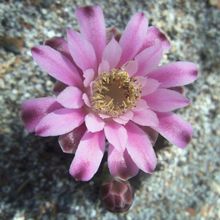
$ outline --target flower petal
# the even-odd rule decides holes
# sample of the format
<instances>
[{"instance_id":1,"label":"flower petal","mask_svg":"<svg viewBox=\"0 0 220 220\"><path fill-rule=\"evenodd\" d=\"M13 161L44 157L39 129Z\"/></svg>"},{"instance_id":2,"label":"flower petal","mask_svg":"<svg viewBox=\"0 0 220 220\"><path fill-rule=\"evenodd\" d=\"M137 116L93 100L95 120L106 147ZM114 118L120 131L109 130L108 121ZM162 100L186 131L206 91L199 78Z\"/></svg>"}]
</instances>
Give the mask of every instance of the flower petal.
<instances>
[{"instance_id":1,"label":"flower petal","mask_svg":"<svg viewBox=\"0 0 220 220\"><path fill-rule=\"evenodd\" d=\"M106 33L104 17L102 9L98 6L85 6L87 7L82 7L77 9L76 12L76 16L80 26L80 31L85 38L92 44L95 50L98 62L100 62L103 51L106 44Z\"/></svg>"},{"instance_id":2,"label":"flower petal","mask_svg":"<svg viewBox=\"0 0 220 220\"><path fill-rule=\"evenodd\" d=\"M113 118L114 121L120 124L121 124L125 125L128 121L132 119L133 115L133 112L131 111L129 111L127 112L122 115L118 117Z\"/></svg>"},{"instance_id":3,"label":"flower petal","mask_svg":"<svg viewBox=\"0 0 220 220\"><path fill-rule=\"evenodd\" d=\"M86 115L85 120L86 128L87 126L88 131L93 132L95 132L103 130L105 124L103 120L94 114L92 113L90 113Z\"/></svg>"},{"instance_id":4,"label":"flower petal","mask_svg":"<svg viewBox=\"0 0 220 220\"><path fill-rule=\"evenodd\" d=\"M137 105L133 108L133 112L136 111L146 111L144 110L149 109L149 107L146 102L145 100L141 99L139 99L136 104Z\"/></svg>"},{"instance_id":5,"label":"flower petal","mask_svg":"<svg viewBox=\"0 0 220 220\"><path fill-rule=\"evenodd\" d=\"M153 128L157 131L164 137L172 143L176 145L181 148L184 148L190 141L192 137L192 128L190 124L185 121L179 116L173 113L157 113L157 115L159 119L159 124L157 127Z\"/></svg>"},{"instance_id":6,"label":"flower petal","mask_svg":"<svg viewBox=\"0 0 220 220\"><path fill-rule=\"evenodd\" d=\"M51 111L55 110L58 108L60 108L60 106L57 102L56 104L56 98L54 97L44 97L42 98L37 98L24 101L21 106L21 117L24 123L26 128L29 132L33 132L36 126L39 122L45 115Z\"/></svg>"},{"instance_id":7,"label":"flower petal","mask_svg":"<svg viewBox=\"0 0 220 220\"><path fill-rule=\"evenodd\" d=\"M167 88L172 87L180 86L188 84L193 82L197 77L198 73L197 68L195 64L190 62L178 61L180 62L170 63L168 64L160 67L152 72L148 74L149 77L155 79L161 83L161 87Z\"/></svg>"},{"instance_id":8,"label":"flower petal","mask_svg":"<svg viewBox=\"0 0 220 220\"><path fill-rule=\"evenodd\" d=\"M39 46L32 48L32 55L34 59L43 70L48 72L51 76L60 81L68 85L81 85L81 78L77 69L74 65L68 58L52 48L44 45L45 46Z\"/></svg>"},{"instance_id":9,"label":"flower petal","mask_svg":"<svg viewBox=\"0 0 220 220\"><path fill-rule=\"evenodd\" d=\"M138 67L137 61L133 60L129 61L123 66L123 68L127 73L128 71L129 76L133 76L137 71Z\"/></svg>"},{"instance_id":10,"label":"flower petal","mask_svg":"<svg viewBox=\"0 0 220 220\"><path fill-rule=\"evenodd\" d=\"M120 66L126 63L127 61L132 60L137 53L141 48L142 47L147 34L148 22L147 18L144 15L144 13L135 13L137 14L133 15L131 19L127 25L126 28L121 37L119 43L122 49L122 54L120 62Z\"/></svg>"},{"instance_id":11,"label":"flower petal","mask_svg":"<svg viewBox=\"0 0 220 220\"><path fill-rule=\"evenodd\" d=\"M64 134L69 132L83 123L84 117L82 110L68 109L61 108L50 113L43 117L36 127L35 131L37 135L42 136L55 136Z\"/></svg>"},{"instance_id":12,"label":"flower petal","mask_svg":"<svg viewBox=\"0 0 220 220\"><path fill-rule=\"evenodd\" d=\"M108 124L107 122L104 128L105 136L109 143L116 147L118 151L119 151L123 152L126 146L127 140L127 133L125 127L117 123L113 122L109 122Z\"/></svg>"},{"instance_id":13,"label":"flower petal","mask_svg":"<svg viewBox=\"0 0 220 220\"><path fill-rule=\"evenodd\" d=\"M144 126L157 126L159 122L158 121L157 114L152 111L148 109L144 109L146 110L138 111L133 111L134 115L132 119L132 121L133 121L138 124Z\"/></svg>"},{"instance_id":14,"label":"flower petal","mask_svg":"<svg viewBox=\"0 0 220 220\"><path fill-rule=\"evenodd\" d=\"M107 60L109 64L111 69L115 67L119 63L122 52L122 50L118 42L113 38L111 40L106 46L104 50L102 59L105 60Z\"/></svg>"},{"instance_id":15,"label":"flower petal","mask_svg":"<svg viewBox=\"0 0 220 220\"><path fill-rule=\"evenodd\" d=\"M150 72L158 66L162 58L163 52L163 50L161 46L161 42L157 41L156 41L154 45L142 51L135 57L135 61L137 62L138 66L137 72L136 75L141 75L141 76L145 75Z\"/></svg>"},{"instance_id":16,"label":"flower petal","mask_svg":"<svg viewBox=\"0 0 220 220\"><path fill-rule=\"evenodd\" d=\"M85 87L88 87L93 80L95 75L95 73L93 69L88 69L84 71L83 74L84 79L83 83Z\"/></svg>"},{"instance_id":17,"label":"flower petal","mask_svg":"<svg viewBox=\"0 0 220 220\"><path fill-rule=\"evenodd\" d=\"M136 175L138 175L137 174L139 170L138 168L131 158L126 149L124 152L120 151L117 150L116 147L115 147L110 144L108 150L108 165L110 172L113 177L119 178L123 180L127 180L132 177Z\"/></svg>"},{"instance_id":18,"label":"flower petal","mask_svg":"<svg viewBox=\"0 0 220 220\"><path fill-rule=\"evenodd\" d=\"M67 32L67 40L70 53L74 61L79 68L84 71L84 70L91 69L95 69L97 68L97 64L95 52L90 42L88 41L79 33L70 29Z\"/></svg>"},{"instance_id":19,"label":"flower petal","mask_svg":"<svg viewBox=\"0 0 220 220\"><path fill-rule=\"evenodd\" d=\"M75 152L82 137L86 130L85 124L84 124L77 128L76 128L72 131L66 134L60 135L58 141L61 148L64 153L71 153L69 154L75 153Z\"/></svg>"},{"instance_id":20,"label":"flower petal","mask_svg":"<svg viewBox=\"0 0 220 220\"><path fill-rule=\"evenodd\" d=\"M154 45L155 41L160 41L161 43L161 47L162 47L164 52L167 52L170 48L171 46L169 41L167 37L161 30L156 27L152 26L148 27L148 29L147 33L143 46L141 50L143 50Z\"/></svg>"},{"instance_id":21,"label":"flower petal","mask_svg":"<svg viewBox=\"0 0 220 220\"><path fill-rule=\"evenodd\" d=\"M108 62L109 61L104 60L103 59L99 65L98 69L98 73L100 74L104 72L109 72L110 68L110 66Z\"/></svg>"},{"instance_id":22,"label":"flower petal","mask_svg":"<svg viewBox=\"0 0 220 220\"><path fill-rule=\"evenodd\" d=\"M103 132L99 132L95 133L86 132L82 138L76 151L75 156L71 164L69 172L76 180L81 181L86 181L90 180L97 171L101 162L104 153L105 147L105 140Z\"/></svg>"},{"instance_id":23,"label":"flower petal","mask_svg":"<svg viewBox=\"0 0 220 220\"><path fill-rule=\"evenodd\" d=\"M91 107L90 99L89 98L87 94L85 93L83 93L82 98L85 104L89 107Z\"/></svg>"},{"instance_id":24,"label":"flower petal","mask_svg":"<svg viewBox=\"0 0 220 220\"><path fill-rule=\"evenodd\" d=\"M157 161L155 153L148 136L143 130L136 125L130 122L126 126L127 131L128 135L127 150L132 159L140 169L147 173L152 173L156 166Z\"/></svg>"},{"instance_id":25,"label":"flower petal","mask_svg":"<svg viewBox=\"0 0 220 220\"><path fill-rule=\"evenodd\" d=\"M153 111L164 112L173 111L173 110L187 106L190 102L189 100L179 93L175 91L167 89L159 89L152 93L148 95L149 96L144 97L147 102L147 103L151 109L155 110Z\"/></svg>"},{"instance_id":26,"label":"flower petal","mask_svg":"<svg viewBox=\"0 0 220 220\"><path fill-rule=\"evenodd\" d=\"M68 86L70 87L66 87L57 97L57 102L59 103L66 108L75 109L80 108L82 107L84 103L82 99L82 91L76 87L74 87Z\"/></svg>"},{"instance_id":27,"label":"flower petal","mask_svg":"<svg viewBox=\"0 0 220 220\"><path fill-rule=\"evenodd\" d=\"M148 78L145 78L143 83L145 84L143 86L142 89L141 93L142 91L142 96L145 96L149 94L154 92L159 87L160 83L156 80Z\"/></svg>"}]
</instances>

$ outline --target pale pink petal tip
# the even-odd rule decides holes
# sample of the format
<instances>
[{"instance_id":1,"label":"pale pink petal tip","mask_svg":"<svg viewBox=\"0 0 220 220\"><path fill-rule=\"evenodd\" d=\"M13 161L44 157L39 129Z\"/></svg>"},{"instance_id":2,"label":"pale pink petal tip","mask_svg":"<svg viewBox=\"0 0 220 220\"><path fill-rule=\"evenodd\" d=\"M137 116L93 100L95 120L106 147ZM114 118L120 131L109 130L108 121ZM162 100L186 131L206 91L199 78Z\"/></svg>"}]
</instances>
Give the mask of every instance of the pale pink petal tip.
<instances>
[{"instance_id":1,"label":"pale pink petal tip","mask_svg":"<svg viewBox=\"0 0 220 220\"><path fill-rule=\"evenodd\" d=\"M85 119L85 123L88 130L88 131L93 132L97 132L103 130L105 124L103 120L98 116L92 113L90 113L86 115Z\"/></svg>"},{"instance_id":2,"label":"pale pink petal tip","mask_svg":"<svg viewBox=\"0 0 220 220\"><path fill-rule=\"evenodd\" d=\"M91 86L90 85L90 84L93 80L95 76L95 73L93 69L88 69L84 71L83 74L84 79L83 83L85 87Z\"/></svg>"},{"instance_id":3,"label":"pale pink petal tip","mask_svg":"<svg viewBox=\"0 0 220 220\"><path fill-rule=\"evenodd\" d=\"M78 109L79 108L83 106L82 94L81 90L76 87L66 87L57 97L57 102L58 102L63 106L66 108Z\"/></svg>"},{"instance_id":4,"label":"pale pink petal tip","mask_svg":"<svg viewBox=\"0 0 220 220\"><path fill-rule=\"evenodd\" d=\"M109 72L110 70L110 66L108 62L109 61L103 60L102 61L99 65L98 70L99 75L100 74L105 72Z\"/></svg>"},{"instance_id":5,"label":"pale pink petal tip","mask_svg":"<svg viewBox=\"0 0 220 220\"><path fill-rule=\"evenodd\" d=\"M106 46L104 50L102 59L108 61L110 68L112 68L116 67L116 66L120 60L122 52L122 50L118 42L113 38L111 40Z\"/></svg>"},{"instance_id":6,"label":"pale pink petal tip","mask_svg":"<svg viewBox=\"0 0 220 220\"><path fill-rule=\"evenodd\" d=\"M72 176L78 181L89 181L94 175L97 171L101 162L104 153L105 147L105 140L103 132L94 133L86 132L82 138L76 151L75 156L71 164L69 171Z\"/></svg>"}]
</instances>

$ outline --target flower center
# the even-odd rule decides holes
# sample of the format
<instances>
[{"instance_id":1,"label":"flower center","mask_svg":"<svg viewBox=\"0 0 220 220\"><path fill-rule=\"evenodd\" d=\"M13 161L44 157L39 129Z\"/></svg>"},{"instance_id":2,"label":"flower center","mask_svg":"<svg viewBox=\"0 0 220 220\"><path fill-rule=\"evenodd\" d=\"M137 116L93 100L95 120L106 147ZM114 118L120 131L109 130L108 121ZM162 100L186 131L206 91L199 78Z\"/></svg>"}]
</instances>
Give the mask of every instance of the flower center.
<instances>
[{"instance_id":1,"label":"flower center","mask_svg":"<svg viewBox=\"0 0 220 220\"><path fill-rule=\"evenodd\" d=\"M105 72L99 75L99 76L94 82L92 88L92 94L91 101L93 109L99 113L109 115L115 117L119 116L135 106L137 101L140 97L141 93L141 87L140 83L138 83L136 79L132 77L129 77L129 75L126 71L119 69L113 69L109 72Z\"/></svg>"}]
</instances>

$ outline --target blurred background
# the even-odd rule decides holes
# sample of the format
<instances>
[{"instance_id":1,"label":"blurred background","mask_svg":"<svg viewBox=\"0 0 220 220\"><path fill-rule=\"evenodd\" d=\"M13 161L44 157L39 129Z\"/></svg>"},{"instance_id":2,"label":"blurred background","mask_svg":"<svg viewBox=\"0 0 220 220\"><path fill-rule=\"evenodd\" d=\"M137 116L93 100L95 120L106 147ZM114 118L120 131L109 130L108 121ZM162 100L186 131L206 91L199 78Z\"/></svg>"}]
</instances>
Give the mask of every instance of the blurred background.
<instances>
[{"instance_id":1,"label":"blurred background","mask_svg":"<svg viewBox=\"0 0 220 220\"><path fill-rule=\"evenodd\" d=\"M140 1L122 0L85 1L61 0L0 0L0 199L0 220L12 219L16 220L35 219L58 219L79 220L95 219L112 220L117 219L158 220L162 219L171 220L181 219L216 220L220 218L220 101L220 0L214 0L157 0ZM192 141L184 151L165 142L162 147L159 142L157 148L158 164L156 172L152 175L141 174L131 182L136 190L134 202L129 212L117 215L104 210L98 196L100 181L98 176L88 183L77 183L69 176L68 171L73 155L64 155L59 148L56 138L40 138L26 132L19 117L19 108L22 101L31 97L39 97L51 94L53 83L52 79L33 62L30 51L31 47L40 44L47 39L56 36L64 36L67 27L78 28L74 14L74 9L78 6L98 4L103 8L107 27L116 26L122 31L132 14L138 11L144 11L149 19L150 25L154 25L166 32L171 41L172 47L170 51L163 59L163 63L178 60L188 60L198 64L200 71L199 79L192 85L187 86L185 90L187 96L192 100L192 105L177 112L194 126L194 136Z\"/></svg>"}]
</instances>

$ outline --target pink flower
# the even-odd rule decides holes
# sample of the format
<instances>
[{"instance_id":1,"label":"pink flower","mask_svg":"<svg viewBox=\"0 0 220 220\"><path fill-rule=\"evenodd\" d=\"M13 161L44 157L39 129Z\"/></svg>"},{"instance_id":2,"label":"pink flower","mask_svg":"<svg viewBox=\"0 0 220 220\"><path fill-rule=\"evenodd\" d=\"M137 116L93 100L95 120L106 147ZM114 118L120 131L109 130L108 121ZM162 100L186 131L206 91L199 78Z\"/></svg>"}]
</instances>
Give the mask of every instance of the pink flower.
<instances>
[{"instance_id":1,"label":"pink flower","mask_svg":"<svg viewBox=\"0 0 220 220\"><path fill-rule=\"evenodd\" d=\"M97 171L106 149L108 153L108 165L111 175L123 179L128 179L136 175L140 169L147 173L152 173L156 166L157 161L153 146L159 133L171 142L181 148L185 147L190 141L192 134L192 126L171 111L187 106L190 102L177 90L182 86L193 82L197 77L197 70L196 65L190 62L176 62L160 66L159 63L163 55L170 48L170 44L166 37L160 30L153 26L148 27L148 21L143 13L137 13L131 18L120 38L113 29L107 32L105 26L103 13L99 6L91 7L77 8L76 16L80 25L80 34L72 29L67 30L67 39L57 38L47 41L45 45L34 47L32 51L33 58L43 70L47 72L58 81L55 87L55 96L38 98L25 101L22 105L22 118L28 131L40 136L59 136L59 143L63 151L67 153L75 153L69 172L76 180L89 181ZM109 142L105 148L105 138Z\"/></svg>"}]
</instances>

